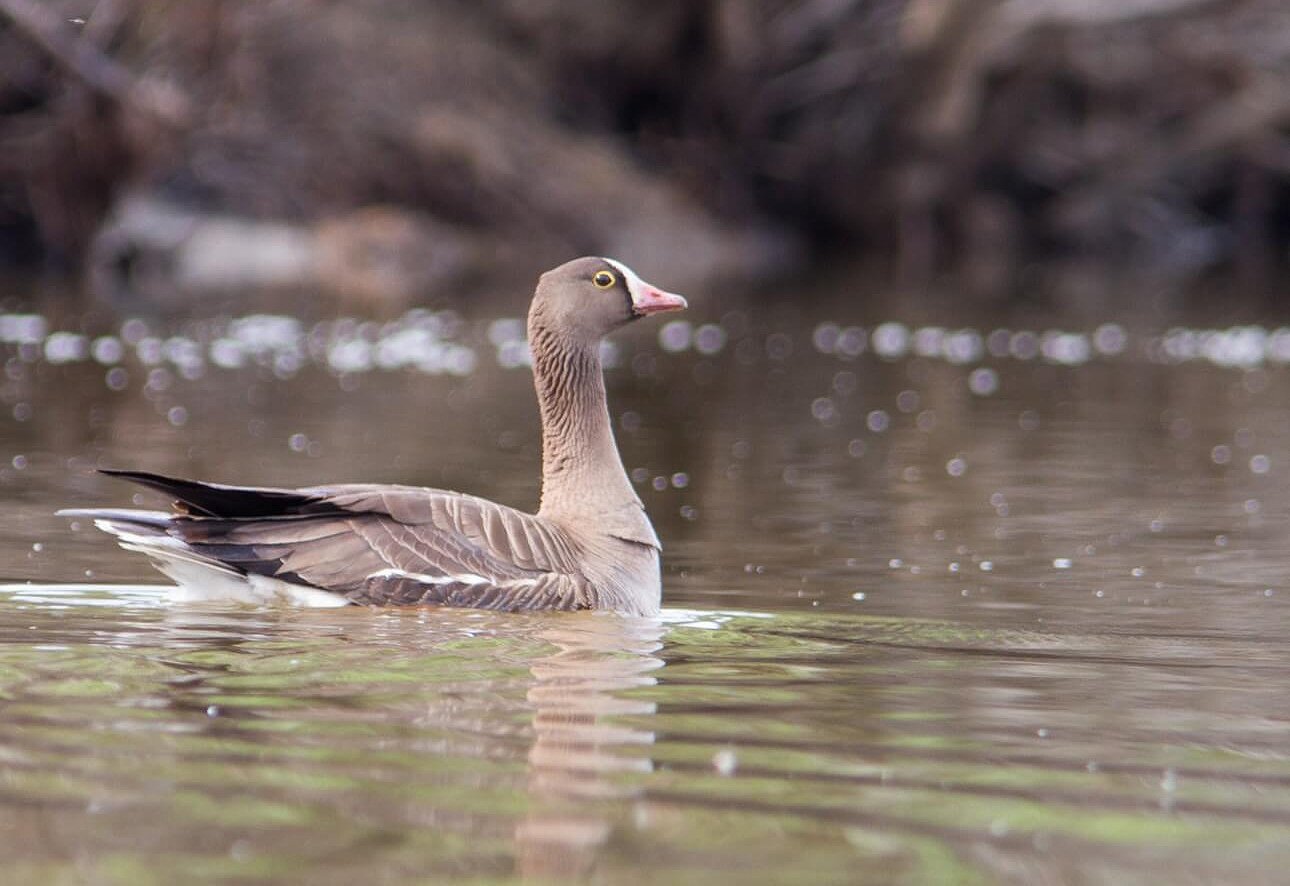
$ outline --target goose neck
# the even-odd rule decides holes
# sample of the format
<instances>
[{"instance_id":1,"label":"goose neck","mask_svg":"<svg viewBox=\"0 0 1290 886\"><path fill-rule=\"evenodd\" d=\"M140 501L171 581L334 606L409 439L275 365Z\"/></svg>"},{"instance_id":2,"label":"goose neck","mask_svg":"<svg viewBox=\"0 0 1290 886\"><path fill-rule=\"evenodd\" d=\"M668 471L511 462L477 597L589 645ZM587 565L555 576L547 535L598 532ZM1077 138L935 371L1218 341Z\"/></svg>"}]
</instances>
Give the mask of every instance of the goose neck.
<instances>
[{"instance_id":1,"label":"goose neck","mask_svg":"<svg viewBox=\"0 0 1290 886\"><path fill-rule=\"evenodd\" d=\"M621 461L611 427L598 342L580 343L538 325L530 328L530 345L533 355L535 381L542 423L542 480L541 515L589 517L611 513L633 505L639 510L639 500L633 491Z\"/></svg>"}]
</instances>

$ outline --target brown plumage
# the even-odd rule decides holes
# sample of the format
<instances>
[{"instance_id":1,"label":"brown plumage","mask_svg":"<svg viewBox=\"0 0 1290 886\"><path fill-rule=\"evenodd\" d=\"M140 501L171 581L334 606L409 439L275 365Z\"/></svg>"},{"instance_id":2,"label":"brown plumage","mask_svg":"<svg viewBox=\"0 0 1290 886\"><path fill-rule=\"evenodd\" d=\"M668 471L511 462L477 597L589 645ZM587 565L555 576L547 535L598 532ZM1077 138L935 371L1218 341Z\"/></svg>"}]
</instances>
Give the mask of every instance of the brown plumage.
<instances>
[{"instance_id":1,"label":"brown plumage","mask_svg":"<svg viewBox=\"0 0 1290 886\"><path fill-rule=\"evenodd\" d=\"M227 486L130 471L106 471L174 497L175 513L101 509L64 511L69 516L90 516L99 527L116 535L124 548L144 552L189 595L257 600L279 595L312 604L431 604L497 609L605 609L647 615L659 609L659 540L626 475L612 435L599 356L599 340L640 315L685 308L685 299L650 286L617 261L584 257L543 274L535 293L528 324L543 431L543 478L541 507L536 515L457 492L404 486L351 484L294 489Z\"/></svg>"}]
</instances>

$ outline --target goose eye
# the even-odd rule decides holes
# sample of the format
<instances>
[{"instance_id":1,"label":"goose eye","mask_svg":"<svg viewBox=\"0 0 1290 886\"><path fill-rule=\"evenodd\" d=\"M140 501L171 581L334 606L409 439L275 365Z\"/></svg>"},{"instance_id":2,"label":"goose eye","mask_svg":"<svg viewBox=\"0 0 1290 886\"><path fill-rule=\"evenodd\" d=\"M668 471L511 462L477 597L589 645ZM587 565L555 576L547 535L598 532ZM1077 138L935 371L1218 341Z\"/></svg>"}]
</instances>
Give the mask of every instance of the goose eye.
<instances>
[{"instance_id":1,"label":"goose eye","mask_svg":"<svg viewBox=\"0 0 1290 886\"><path fill-rule=\"evenodd\" d=\"M592 281L597 288L604 289L608 289L615 285L616 279L614 274L608 271L603 270L598 272L593 276Z\"/></svg>"}]
</instances>

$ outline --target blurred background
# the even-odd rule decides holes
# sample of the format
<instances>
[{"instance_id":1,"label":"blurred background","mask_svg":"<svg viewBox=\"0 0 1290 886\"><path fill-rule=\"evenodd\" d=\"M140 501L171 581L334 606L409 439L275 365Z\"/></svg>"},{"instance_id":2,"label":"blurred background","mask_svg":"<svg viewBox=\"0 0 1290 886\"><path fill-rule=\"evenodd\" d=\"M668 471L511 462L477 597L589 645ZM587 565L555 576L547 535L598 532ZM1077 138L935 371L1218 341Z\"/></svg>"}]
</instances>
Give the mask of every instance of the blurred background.
<instances>
[{"instance_id":1,"label":"blurred background","mask_svg":"<svg viewBox=\"0 0 1290 886\"><path fill-rule=\"evenodd\" d=\"M751 285L860 269L913 294L950 279L958 299L1004 303L1039 298L1067 307L1220 291L1274 301L1290 255L1290 7L1281 0L576 0L309 2L305 0L0 0L0 268L64 278L72 291L134 310L188 313L200 300L276 291L339 299L346 310L382 314L508 279L528 283L534 272L578 253L613 254L678 288L727 279Z\"/></svg>"},{"instance_id":2,"label":"blurred background","mask_svg":"<svg viewBox=\"0 0 1290 886\"><path fill-rule=\"evenodd\" d=\"M488 883L707 884L1037 884L1284 883L1290 866L1290 568L1290 311L1290 1L1271 0L0 0L0 868L13 883ZM602 350L614 434L625 466L665 545L663 622L467 613L169 606L152 566L60 507L166 506L93 470L128 467L224 482L286 486L365 480L459 489L527 509L538 503L541 442L523 318L537 272L586 253L613 256L690 299L689 311L630 325Z\"/></svg>"}]
</instances>

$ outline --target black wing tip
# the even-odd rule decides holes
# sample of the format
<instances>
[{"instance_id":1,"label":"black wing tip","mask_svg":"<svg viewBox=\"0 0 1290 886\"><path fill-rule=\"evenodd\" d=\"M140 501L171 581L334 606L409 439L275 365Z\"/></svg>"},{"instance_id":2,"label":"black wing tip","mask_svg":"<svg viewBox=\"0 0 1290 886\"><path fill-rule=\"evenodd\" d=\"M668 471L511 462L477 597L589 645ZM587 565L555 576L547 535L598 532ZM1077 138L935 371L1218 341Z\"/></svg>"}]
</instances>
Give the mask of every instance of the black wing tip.
<instances>
[{"instance_id":1,"label":"black wing tip","mask_svg":"<svg viewBox=\"0 0 1290 886\"><path fill-rule=\"evenodd\" d=\"M192 482L178 478L150 472L126 469L110 468L96 468L97 473L109 476L133 481Z\"/></svg>"},{"instance_id":2,"label":"black wing tip","mask_svg":"<svg viewBox=\"0 0 1290 886\"><path fill-rule=\"evenodd\" d=\"M320 500L316 492L268 487L235 486L168 476L151 472L100 467L99 472L105 475L133 482L176 499L182 506L181 510L192 516L232 518L254 518L299 515L312 505L318 504Z\"/></svg>"},{"instance_id":3,"label":"black wing tip","mask_svg":"<svg viewBox=\"0 0 1290 886\"><path fill-rule=\"evenodd\" d=\"M180 510L210 516L218 516L217 511L209 507L202 493L211 491L211 487L201 482L142 471L107 468L99 468L98 473L135 483L174 498L177 506L182 505Z\"/></svg>"}]
</instances>

